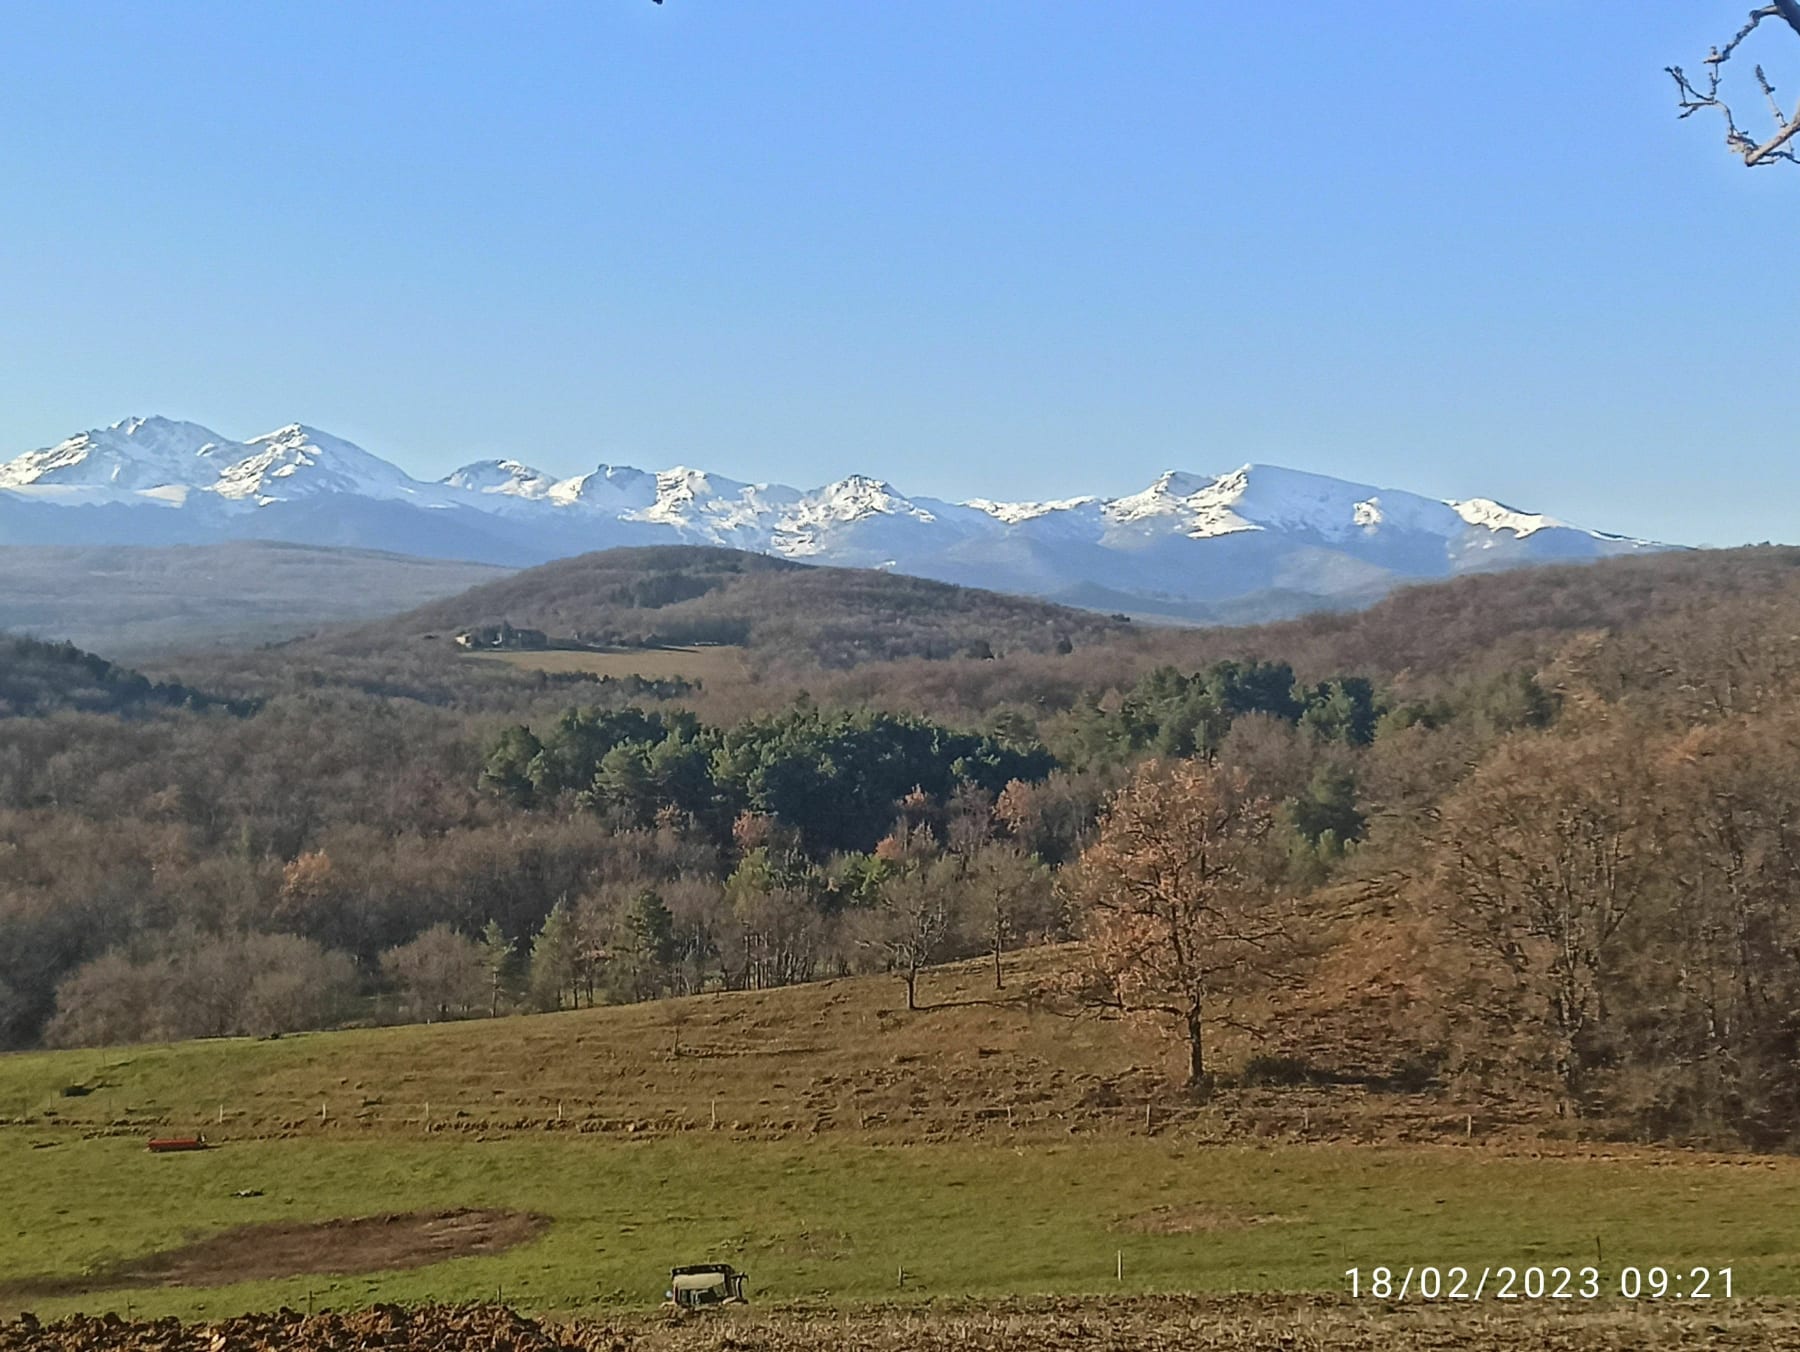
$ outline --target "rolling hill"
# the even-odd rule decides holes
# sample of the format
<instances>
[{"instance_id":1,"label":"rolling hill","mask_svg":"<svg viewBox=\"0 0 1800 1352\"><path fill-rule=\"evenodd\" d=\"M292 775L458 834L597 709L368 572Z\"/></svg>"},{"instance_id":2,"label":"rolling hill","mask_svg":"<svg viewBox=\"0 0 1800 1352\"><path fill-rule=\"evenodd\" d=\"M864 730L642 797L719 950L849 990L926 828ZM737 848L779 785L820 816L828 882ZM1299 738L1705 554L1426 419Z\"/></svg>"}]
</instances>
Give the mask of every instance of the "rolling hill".
<instances>
[{"instance_id":1,"label":"rolling hill","mask_svg":"<svg viewBox=\"0 0 1800 1352\"><path fill-rule=\"evenodd\" d=\"M1143 1292L1313 1292L1309 1304L1268 1307L1225 1346L1264 1344L1271 1329L1317 1328L1316 1303L1342 1293L1349 1264L1592 1263L1596 1244L1618 1260L1733 1266L1737 1288L1766 1298L1800 1291L1800 1255L1781 1203L1795 1185L1796 1161L1547 1144L1507 1150L1509 1105L1360 1090L1252 1089L1200 1107L1158 1094L1136 1070L1157 1056L1112 1025L1073 1021L989 997L979 965L928 973L929 1009L904 1011L894 981L873 977L640 1006L404 1028L0 1057L0 1151L14 1224L0 1234L0 1314L116 1311L150 1317L490 1298L532 1311L605 1317L654 1308L671 1264L723 1260L751 1273L755 1315L797 1301L831 1322L817 1346L841 1346L855 1306L900 1300L874 1316L917 1332L931 1302L1085 1295L1099 1299L1058 1346L1140 1346L1097 1337L1095 1315ZM703 1347L794 1347L731 1320L703 1324ZM212 1149L158 1157L143 1150L146 1136L200 1131ZM512 1227L511 1241L457 1245L457 1220ZM1039 1346L1040 1327L1007 1314L1008 1347ZM1197 1307L1159 1346L1193 1346ZM1707 1306L1712 1329L1744 1307L1720 1299ZM406 1250L414 1228L437 1223L435 1241ZM1394 1346L1392 1314L1376 1325L1376 1346ZM1681 1197L1680 1232L1668 1230L1670 1195ZM371 1228L388 1243L348 1242Z\"/></svg>"},{"instance_id":2,"label":"rolling hill","mask_svg":"<svg viewBox=\"0 0 1800 1352\"><path fill-rule=\"evenodd\" d=\"M1088 612L1005 594L906 577L879 570L820 567L738 550L692 546L611 549L529 569L356 631L340 642L377 646L505 624L541 631L553 643L635 647L703 643L729 644L838 669L898 657L986 656L1005 651L1052 652L1130 632L1130 624Z\"/></svg>"}]
</instances>

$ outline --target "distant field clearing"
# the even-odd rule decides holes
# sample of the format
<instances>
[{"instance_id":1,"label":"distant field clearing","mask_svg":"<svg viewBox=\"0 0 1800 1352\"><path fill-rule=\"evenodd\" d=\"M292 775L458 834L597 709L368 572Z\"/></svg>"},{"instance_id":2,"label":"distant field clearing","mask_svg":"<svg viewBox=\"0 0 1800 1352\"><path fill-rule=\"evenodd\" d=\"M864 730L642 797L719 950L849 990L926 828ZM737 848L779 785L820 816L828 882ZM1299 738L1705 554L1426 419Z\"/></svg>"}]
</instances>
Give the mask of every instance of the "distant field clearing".
<instances>
[{"instance_id":1,"label":"distant field clearing","mask_svg":"<svg viewBox=\"0 0 1800 1352\"><path fill-rule=\"evenodd\" d=\"M562 673L586 672L601 676L621 677L634 675L649 679L680 677L693 680L721 679L741 675L745 668L745 649L734 645L702 645L597 651L581 650L519 650L470 654L476 660L500 662L522 670Z\"/></svg>"}]
</instances>

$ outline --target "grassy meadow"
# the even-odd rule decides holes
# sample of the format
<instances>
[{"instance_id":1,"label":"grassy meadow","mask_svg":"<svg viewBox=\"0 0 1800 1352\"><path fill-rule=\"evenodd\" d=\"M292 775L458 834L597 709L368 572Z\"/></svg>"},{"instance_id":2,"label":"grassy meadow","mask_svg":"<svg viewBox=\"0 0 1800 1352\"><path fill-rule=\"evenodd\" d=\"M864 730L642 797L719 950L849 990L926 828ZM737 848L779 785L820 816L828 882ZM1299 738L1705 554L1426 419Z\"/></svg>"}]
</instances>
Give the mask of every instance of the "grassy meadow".
<instances>
[{"instance_id":1,"label":"grassy meadow","mask_svg":"<svg viewBox=\"0 0 1800 1352\"><path fill-rule=\"evenodd\" d=\"M552 1015L291 1037L0 1056L0 1311L217 1315L259 1308L494 1298L537 1312L655 1305L672 1263L717 1260L748 1269L758 1300L834 1302L1160 1291L1341 1291L1349 1265L1560 1263L1730 1265L1742 1295L1800 1296L1800 1160L1530 1142L1464 1105L1427 1095L1372 1097L1344 1087L1244 1092L1201 1110L1149 1095L1169 1049L1111 1024L1071 1021L994 994L981 963L929 972L921 993L937 1007L907 1014L897 981L865 979ZM404 1270L330 1273L331 1237L319 1237L305 1276L187 1287L109 1282L109 1269L238 1227L461 1208L533 1213L549 1226L519 1247ZM146 1136L200 1129L218 1146L201 1154L149 1155Z\"/></svg>"},{"instance_id":2,"label":"grassy meadow","mask_svg":"<svg viewBox=\"0 0 1800 1352\"><path fill-rule=\"evenodd\" d=\"M537 1311L655 1304L672 1263L717 1260L748 1268L763 1299L857 1302L906 1297L1170 1290L1340 1291L1352 1263L1590 1263L1598 1239L1606 1262L1730 1265L1742 1295L1800 1295L1800 1233L1790 1209L1800 1170L1793 1162L1503 1157L1472 1151L1341 1146L1197 1147L1130 1139L1010 1148L976 1144L905 1147L798 1141L553 1139L252 1140L193 1155L149 1156L136 1138L59 1139L17 1128L0 1133L0 1176L10 1181L0 1236L0 1271L7 1281L82 1274L238 1225L457 1207L516 1209L549 1217L546 1235L503 1254L452 1260L409 1271L305 1277L200 1289L117 1290L0 1302L53 1314L78 1309L209 1315L263 1307L492 1298Z\"/></svg>"}]
</instances>

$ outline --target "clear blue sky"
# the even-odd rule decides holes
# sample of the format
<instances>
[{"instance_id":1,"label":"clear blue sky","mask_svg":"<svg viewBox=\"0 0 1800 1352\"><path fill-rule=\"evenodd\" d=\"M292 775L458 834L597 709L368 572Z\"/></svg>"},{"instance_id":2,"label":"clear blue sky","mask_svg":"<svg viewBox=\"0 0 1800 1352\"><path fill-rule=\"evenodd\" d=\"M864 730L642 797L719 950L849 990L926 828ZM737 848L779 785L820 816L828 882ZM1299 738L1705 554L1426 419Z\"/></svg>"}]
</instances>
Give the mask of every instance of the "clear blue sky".
<instances>
[{"instance_id":1,"label":"clear blue sky","mask_svg":"<svg viewBox=\"0 0 1800 1352\"><path fill-rule=\"evenodd\" d=\"M1786 341L1800 312L1800 275L1788 254L1800 209L1800 170L1746 171L1724 154L1716 125L1676 121L1665 63L1697 61L1741 19L1747 0L1378 0L894 0L585 0L570 4L0 3L0 450L9 455L139 411L193 418L239 438L297 419L346 435L424 477L497 453L571 473L605 460L811 485L854 471L878 472L916 495L1019 497L1134 491L1165 466L1217 472L1256 459L1445 496L1485 494L1591 525L1690 543L1800 538L1800 394ZM1800 92L1800 41L1771 31L1759 52L1789 96Z\"/></svg>"}]
</instances>

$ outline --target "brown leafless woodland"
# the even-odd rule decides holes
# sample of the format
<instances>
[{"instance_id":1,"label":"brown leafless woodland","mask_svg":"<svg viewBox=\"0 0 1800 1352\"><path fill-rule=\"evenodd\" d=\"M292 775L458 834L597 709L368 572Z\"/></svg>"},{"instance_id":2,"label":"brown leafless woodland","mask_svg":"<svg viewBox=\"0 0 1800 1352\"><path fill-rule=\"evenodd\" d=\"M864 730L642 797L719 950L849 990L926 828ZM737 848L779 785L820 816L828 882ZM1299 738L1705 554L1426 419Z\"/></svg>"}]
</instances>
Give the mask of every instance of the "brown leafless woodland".
<instances>
[{"instance_id":1,"label":"brown leafless woodland","mask_svg":"<svg viewBox=\"0 0 1800 1352\"><path fill-rule=\"evenodd\" d=\"M565 680L459 661L443 647L384 630L328 647L198 655L141 678L48 646L0 639L0 1044L13 1047L296 1028L390 1016L477 1015L914 969L916 957L971 958L1064 932L1029 875L1073 878L1110 800L1112 839L1090 863L1128 895L1146 890L1119 823L1159 820L1194 838L1182 796L1120 789L1146 774L1198 777L1251 837L1236 873L1155 847L1156 875L1202 880L1189 970L1158 972L1173 948L1143 940L1157 913L1119 914L1122 952L1143 953L1142 975L1102 993L1174 1033L1190 1072L1230 1077L1242 1041L1208 1036L1251 1015L1316 1082L1413 1064L1519 1103L1562 1105L1575 1131L1797 1146L1800 1142L1800 551L1765 548L1658 556L1486 576L1406 590L1367 610L1246 629L1076 632L1074 644L993 642L995 657L930 656L944 631L924 607L905 618L903 655L821 666L802 644L750 650L751 674L695 686ZM1308 915L1338 892L1377 899L1350 927L1305 930L1338 946L1287 978L1263 899L1295 898ZM813 596L840 655L878 650L893 626L846 597ZM1041 619L969 605L947 632L1027 635ZM427 950L462 953L480 936L479 978L446 997ZM597 777L612 746L580 743L611 728L673 735ZM666 607L609 603L647 625ZM1198 1008L1199 1055L1188 1048L1187 1015Z\"/></svg>"}]
</instances>

